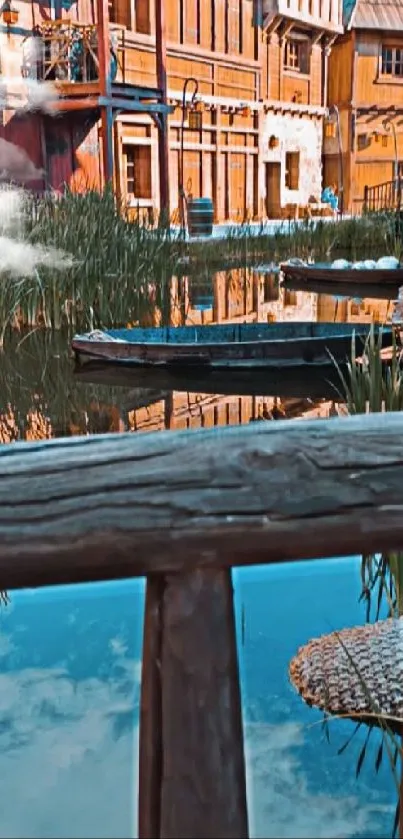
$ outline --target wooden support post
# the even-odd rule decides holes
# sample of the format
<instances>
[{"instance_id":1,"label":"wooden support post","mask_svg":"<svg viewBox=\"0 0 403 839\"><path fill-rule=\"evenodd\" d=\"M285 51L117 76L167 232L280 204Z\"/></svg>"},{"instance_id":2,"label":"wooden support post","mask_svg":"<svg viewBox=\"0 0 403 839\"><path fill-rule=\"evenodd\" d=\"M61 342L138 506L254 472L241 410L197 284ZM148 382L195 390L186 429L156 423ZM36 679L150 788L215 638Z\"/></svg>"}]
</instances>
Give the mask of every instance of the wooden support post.
<instances>
[{"instance_id":1,"label":"wooden support post","mask_svg":"<svg viewBox=\"0 0 403 839\"><path fill-rule=\"evenodd\" d=\"M101 114L102 133L103 155L103 166L104 184L111 182L113 178L113 113L111 105L110 106L102 107Z\"/></svg>"},{"instance_id":2,"label":"wooden support post","mask_svg":"<svg viewBox=\"0 0 403 839\"><path fill-rule=\"evenodd\" d=\"M161 611L164 581L160 575L147 578L147 583L145 607L143 649L140 720L139 783L138 832L140 839L158 839L159 835L161 795L160 791L162 764L161 678Z\"/></svg>"},{"instance_id":3,"label":"wooden support post","mask_svg":"<svg viewBox=\"0 0 403 839\"><path fill-rule=\"evenodd\" d=\"M139 837L208 839L229 837L247 839L248 829L242 723L231 575L230 570L202 569L167 576L163 585L150 578L147 585L141 712Z\"/></svg>"},{"instance_id":4,"label":"wooden support post","mask_svg":"<svg viewBox=\"0 0 403 839\"><path fill-rule=\"evenodd\" d=\"M169 137L168 118L166 114L160 114L158 130L158 148L159 170L160 198L160 211L162 222L169 227L170 215L169 170ZM167 82L166 59L166 39L165 6L164 0L155 0L155 19L156 53L157 84L161 94L163 104L167 104Z\"/></svg>"},{"instance_id":5,"label":"wooden support post","mask_svg":"<svg viewBox=\"0 0 403 839\"><path fill-rule=\"evenodd\" d=\"M113 179L113 118L111 88L110 61L111 56L110 49L109 14L109 9L108 0L97 0L98 49L100 95L108 103L101 110L102 136L102 155L104 183L107 184Z\"/></svg>"}]
</instances>

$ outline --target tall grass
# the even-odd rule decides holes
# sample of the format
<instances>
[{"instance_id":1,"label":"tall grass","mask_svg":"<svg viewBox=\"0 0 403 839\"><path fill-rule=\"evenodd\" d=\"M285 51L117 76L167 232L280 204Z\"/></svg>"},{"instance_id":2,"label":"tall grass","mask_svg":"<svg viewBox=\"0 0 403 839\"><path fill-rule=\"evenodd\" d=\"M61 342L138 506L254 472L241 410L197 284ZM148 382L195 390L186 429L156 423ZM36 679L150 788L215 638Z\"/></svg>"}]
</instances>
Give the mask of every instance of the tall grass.
<instances>
[{"instance_id":1,"label":"tall grass","mask_svg":"<svg viewBox=\"0 0 403 839\"><path fill-rule=\"evenodd\" d=\"M275 261L280 261L291 256L298 256L305 259L324 260L342 254L352 259L384 254L396 255L400 259L401 251L401 244L396 235L395 215L385 213L374 216L357 217L341 221L307 220L301 223L291 222L283 222L271 233L267 233L267 226L263 224L252 235L249 225L230 227L227 235L220 243L219 252L215 241L195 243L186 246L187 252L195 262L211 262L218 259L223 260L237 259L239 264L252 264L265 257Z\"/></svg>"},{"instance_id":2,"label":"tall grass","mask_svg":"<svg viewBox=\"0 0 403 839\"><path fill-rule=\"evenodd\" d=\"M192 277L213 272L226 265L251 266L268 260L276 262L291 256L313 259L328 259L339 253L353 257L396 252L394 219L388 216L366 217L338 222L308 221L301 224L285 223L270 236L264 226L253 233L248 225L230 228L226 238L201 242L184 241L163 228L140 221L132 222L117 204L112 191L108 189L102 194L92 191L81 194L68 192L56 201L51 197L27 199L23 223L25 241L58 249L74 256L75 264L57 272L41 266L34 277L25 278L22 265L20 281L3 276L0 281L0 344L8 325L39 326L56 329L82 330L134 324L160 324L168 321L170 304L170 283L172 276L188 273Z\"/></svg>"},{"instance_id":3,"label":"tall grass","mask_svg":"<svg viewBox=\"0 0 403 839\"><path fill-rule=\"evenodd\" d=\"M345 374L336 363L339 374L342 394L345 400L349 414L357 414L403 410L403 375L401 363L401 352L393 335L391 363L387 365L383 364L381 355L382 343L382 329L376 336L372 325L362 351L362 361L357 359L358 353L355 341L353 337L351 356ZM365 602L367 622L371 619L373 604L375 608L373 616L376 621L380 618L382 608L386 608L388 616L401 617L403 613L403 553L397 551L387 553L363 555L361 561L361 573L362 589L360 599ZM384 725L381 725L383 736L376 760L375 769L378 773L384 753L383 748L384 739L388 732ZM400 781L400 787L393 831L394 836L398 826L403 783L403 775ZM367 739L357 761L357 777L361 770L366 754ZM394 773L398 752L402 760L402 749L398 746L391 761L391 768ZM386 751L389 761L391 755Z\"/></svg>"},{"instance_id":4,"label":"tall grass","mask_svg":"<svg viewBox=\"0 0 403 839\"><path fill-rule=\"evenodd\" d=\"M74 328L111 326L138 322L157 309L163 313L168 303L167 292L169 279L176 270L180 255L178 247L172 243L164 230L160 228L151 229L147 224L131 223L119 212L112 192L108 189L101 195L93 191L80 195L69 192L58 201L48 198L35 203L27 212L26 233L30 242L56 247L75 256L76 266L55 277L48 271L40 271L43 306L42 314L45 325L58 329L64 323Z\"/></svg>"},{"instance_id":5,"label":"tall grass","mask_svg":"<svg viewBox=\"0 0 403 839\"><path fill-rule=\"evenodd\" d=\"M345 401L349 414L358 414L380 412L399 411L403 410L403 372L401 362L401 351L396 342L395 336L392 337L392 356L388 366L383 363L381 354L382 344L382 329L376 334L372 325L364 346L359 349L362 355L360 360L354 336L352 340L351 358L344 373L335 362L340 379L341 396ZM371 594L377 589L375 619L379 617L383 597L386 597L389 615L403 615L403 553L363 556L361 573L363 583L362 598L367 602L367 620L370 616Z\"/></svg>"},{"instance_id":6,"label":"tall grass","mask_svg":"<svg viewBox=\"0 0 403 839\"><path fill-rule=\"evenodd\" d=\"M382 344L382 328L376 334L372 324L369 333L364 345L358 346L354 334L352 340L351 357L344 373L339 365L335 362L340 379L343 399L346 403L349 414L357 414L403 410L403 374L400 359L400 350L397 346L394 333L392 337L392 355L390 363L386 366L383 362L381 354Z\"/></svg>"}]
</instances>

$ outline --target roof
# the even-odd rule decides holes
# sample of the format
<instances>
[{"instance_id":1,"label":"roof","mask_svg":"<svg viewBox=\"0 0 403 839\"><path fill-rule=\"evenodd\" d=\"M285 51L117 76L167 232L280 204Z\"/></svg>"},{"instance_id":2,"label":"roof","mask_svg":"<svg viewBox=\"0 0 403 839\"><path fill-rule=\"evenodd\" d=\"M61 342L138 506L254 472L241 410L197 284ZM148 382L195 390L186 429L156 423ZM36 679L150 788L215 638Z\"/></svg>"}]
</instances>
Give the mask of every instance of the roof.
<instances>
[{"instance_id":1,"label":"roof","mask_svg":"<svg viewBox=\"0 0 403 839\"><path fill-rule=\"evenodd\" d=\"M343 22L347 29L364 29L390 31L403 30L403 0L343 0Z\"/></svg>"}]
</instances>

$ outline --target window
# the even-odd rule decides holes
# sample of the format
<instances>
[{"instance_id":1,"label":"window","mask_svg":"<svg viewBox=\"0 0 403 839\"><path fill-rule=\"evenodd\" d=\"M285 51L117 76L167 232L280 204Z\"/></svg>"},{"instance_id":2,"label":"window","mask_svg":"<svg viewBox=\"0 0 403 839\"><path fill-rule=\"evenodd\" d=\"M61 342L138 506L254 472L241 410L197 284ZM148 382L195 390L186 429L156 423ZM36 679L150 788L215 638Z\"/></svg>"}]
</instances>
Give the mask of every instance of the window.
<instances>
[{"instance_id":1,"label":"window","mask_svg":"<svg viewBox=\"0 0 403 839\"><path fill-rule=\"evenodd\" d=\"M279 287L278 276L273 274L266 274L264 278L264 303L277 302L279 298Z\"/></svg>"},{"instance_id":2,"label":"window","mask_svg":"<svg viewBox=\"0 0 403 839\"><path fill-rule=\"evenodd\" d=\"M382 46L381 61L381 75L394 76L403 78L403 49L399 48Z\"/></svg>"},{"instance_id":3,"label":"window","mask_svg":"<svg viewBox=\"0 0 403 839\"><path fill-rule=\"evenodd\" d=\"M123 26L130 30L131 27L131 5L129 0L109 0L108 5L110 22Z\"/></svg>"},{"instance_id":4,"label":"window","mask_svg":"<svg viewBox=\"0 0 403 839\"><path fill-rule=\"evenodd\" d=\"M135 14L135 31L142 34L151 34L151 23L150 0L135 0L134 6Z\"/></svg>"},{"instance_id":5,"label":"window","mask_svg":"<svg viewBox=\"0 0 403 839\"><path fill-rule=\"evenodd\" d=\"M285 48L284 65L286 69L295 71L307 74L309 71L309 61L308 42L304 40L291 39L286 41Z\"/></svg>"},{"instance_id":6,"label":"window","mask_svg":"<svg viewBox=\"0 0 403 839\"><path fill-rule=\"evenodd\" d=\"M125 191L129 199L138 199L149 200L152 198L151 185L151 146L147 145L125 144L123 147L123 153L125 180Z\"/></svg>"},{"instance_id":7,"label":"window","mask_svg":"<svg viewBox=\"0 0 403 839\"><path fill-rule=\"evenodd\" d=\"M288 190L298 190L299 186L300 152L286 152L285 165L286 169L285 174L285 185Z\"/></svg>"},{"instance_id":8,"label":"window","mask_svg":"<svg viewBox=\"0 0 403 839\"><path fill-rule=\"evenodd\" d=\"M284 306L297 306L297 292L295 291L291 291L287 289L285 289L284 294Z\"/></svg>"}]
</instances>

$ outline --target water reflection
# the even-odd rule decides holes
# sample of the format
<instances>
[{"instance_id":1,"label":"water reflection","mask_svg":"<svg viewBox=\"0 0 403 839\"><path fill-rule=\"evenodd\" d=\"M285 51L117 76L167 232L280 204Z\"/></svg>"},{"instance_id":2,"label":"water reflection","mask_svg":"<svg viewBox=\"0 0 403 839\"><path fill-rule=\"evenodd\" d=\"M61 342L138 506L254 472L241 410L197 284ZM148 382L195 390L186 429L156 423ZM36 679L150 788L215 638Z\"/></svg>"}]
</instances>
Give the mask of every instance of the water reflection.
<instances>
[{"instance_id":1,"label":"water reflection","mask_svg":"<svg viewBox=\"0 0 403 839\"><path fill-rule=\"evenodd\" d=\"M139 702L144 586L142 580L117 583L13 593L11 608L0 611L0 790L2 805L0 837L136 837ZM355 764L364 738L360 735L342 755L336 754L352 731L352 722L335 720L330 723L330 744L324 735L319 713L304 706L288 682L287 669L290 658L308 638L363 621L363 606L357 602L360 591L359 561L351 559L277 567L242 569L234 574L244 720L251 837L303 839L313 836L364 839L390 836L394 812L394 789L386 760L375 777L373 768L380 735L375 731L359 780L355 780ZM242 643L241 611L245 613L245 629Z\"/></svg>"},{"instance_id":2,"label":"water reflection","mask_svg":"<svg viewBox=\"0 0 403 839\"><path fill-rule=\"evenodd\" d=\"M241 391L234 393L227 375L196 378L194 374L175 375L174 381L165 375L151 377L149 370L139 386L132 374L121 371L102 369L75 375L64 337L37 332L23 339L14 338L9 341L0 366L0 441L6 443L18 440L36 440L67 436L129 431L135 432L219 426L247 423L270 414L275 399L284 411L286 418L293 419L299 416L327 416L339 401L337 376L333 368L321 369L307 377L300 371L263 372L252 385L250 374L237 378L236 385Z\"/></svg>"},{"instance_id":3,"label":"water reflection","mask_svg":"<svg viewBox=\"0 0 403 839\"><path fill-rule=\"evenodd\" d=\"M303 641L334 630L364 622L363 607L357 603L361 589L358 559L344 559L267 568L238 569L234 575L239 634L241 638L241 603L246 610L245 646L239 645L248 768L248 791L253 837L360 837L390 837L392 832L396 795L387 758L376 775L374 766L381 736L378 731L373 733L360 776L356 781L355 766L367 731L360 731L349 747L340 756L337 752L354 730L353 722L334 719L329 722L329 743L325 736L320 713L305 706L288 682L288 663Z\"/></svg>"},{"instance_id":4,"label":"water reflection","mask_svg":"<svg viewBox=\"0 0 403 839\"><path fill-rule=\"evenodd\" d=\"M292 281L283 284L278 270L272 265L240 268L212 273L203 278L175 277L171 280L169 307L162 312L156 307L151 320L156 325L164 322L174 325L199 325L228 322L263 322L292 320L326 322L332 321L347 322L385 322L391 317L392 301L397 297L398 287L386 287L369 285L352 288L348 285L323 283L309 281L299 284Z\"/></svg>"},{"instance_id":5,"label":"water reflection","mask_svg":"<svg viewBox=\"0 0 403 839\"><path fill-rule=\"evenodd\" d=\"M12 594L11 606L0 610L0 791L2 806L0 837L123 837L136 836L138 733L138 713L144 594L143 580ZM361 585L357 559L238 571L234 574L247 761L248 795L252 837L355 837L361 839L390 836L393 821L395 796L388 763L384 761L375 779L374 766L380 734L374 733L360 778L355 780L355 764L362 742L362 735L341 755L336 754L352 730L352 722L332 721L330 745L323 735L320 713L306 708L288 684L288 661L308 638L364 621L363 606L358 603ZM10 340L0 366L0 438L2 442L126 430L134 432L244 423L269 414L277 397L288 418L327 415L339 409L333 370L292 374L266 374L252 393L250 380L236 393L187 378L174 389L166 379L136 385L116 372L96 371L86 380L75 376L64 337L38 334ZM249 271L247 286L241 276L216 275L213 290L209 284L196 290L179 280L176 313L187 322L206 323L218 319L370 320L387 318L388 301L369 298L358 302L338 295L280 288L274 275Z\"/></svg>"}]
</instances>

